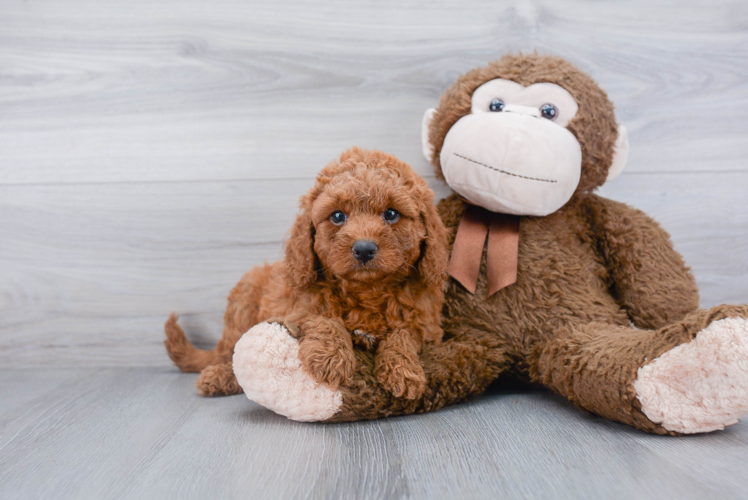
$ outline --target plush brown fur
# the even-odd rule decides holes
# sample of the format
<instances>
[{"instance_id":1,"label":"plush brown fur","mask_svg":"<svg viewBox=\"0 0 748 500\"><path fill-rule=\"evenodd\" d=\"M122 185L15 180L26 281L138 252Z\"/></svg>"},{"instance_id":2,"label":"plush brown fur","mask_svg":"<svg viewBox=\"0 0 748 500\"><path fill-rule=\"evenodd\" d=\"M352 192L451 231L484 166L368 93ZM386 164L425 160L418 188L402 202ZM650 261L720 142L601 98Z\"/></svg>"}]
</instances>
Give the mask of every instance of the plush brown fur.
<instances>
[{"instance_id":1,"label":"plush brown fur","mask_svg":"<svg viewBox=\"0 0 748 500\"><path fill-rule=\"evenodd\" d=\"M355 364L351 331L357 343L375 352L375 379L391 394L408 399L420 397L427 382L417 357L425 342L440 342L442 335L440 324L448 255L446 231L434 206L433 193L422 179L404 162L384 153L352 148L320 172L312 189L300 200L301 209L286 245L284 261L251 269L231 292L224 320L224 333L215 350L203 351L194 348L177 323L177 316L173 314L166 323L166 348L172 360L183 371L202 371L196 385L204 396L234 394L242 392L233 374L231 362L235 344L244 333L257 323L275 319L294 325L294 333L300 340L299 355L304 367L318 381L337 387L352 376ZM375 258L363 265L353 256L352 245L363 238L379 245ZM400 212L400 219L390 225L381 216L390 207ZM339 210L348 215L345 224L335 225L330 219L331 214Z\"/></svg>"},{"instance_id":2,"label":"plush brown fur","mask_svg":"<svg viewBox=\"0 0 748 500\"><path fill-rule=\"evenodd\" d=\"M332 421L354 420L434 410L479 394L498 376L508 374L549 387L583 409L654 433L673 434L643 415L633 385L638 369L668 350L690 340L709 323L727 317L748 318L747 306L723 306L698 311L698 293L693 276L661 227L643 212L589 193L604 182L611 163L617 131L611 103L591 78L559 58L534 55L511 55L464 75L444 94L429 131L435 148L433 160L439 175L439 153L448 129L470 110L471 93L484 82L500 77L528 85L539 82L553 82L571 92L580 108L568 128L579 140L583 153L582 179L574 196L562 209L545 217L521 217L517 282L486 298L486 266L484 253L476 294L471 294L455 281L449 280L444 311L445 343L426 347L420 357L428 382L421 397L410 401L391 396L376 381L376 362L368 353L357 351L358 363L352 380L342 388L344 404ZM438 204L452 244L466 204L454 194Z\"/></svg>"}]
</instances>

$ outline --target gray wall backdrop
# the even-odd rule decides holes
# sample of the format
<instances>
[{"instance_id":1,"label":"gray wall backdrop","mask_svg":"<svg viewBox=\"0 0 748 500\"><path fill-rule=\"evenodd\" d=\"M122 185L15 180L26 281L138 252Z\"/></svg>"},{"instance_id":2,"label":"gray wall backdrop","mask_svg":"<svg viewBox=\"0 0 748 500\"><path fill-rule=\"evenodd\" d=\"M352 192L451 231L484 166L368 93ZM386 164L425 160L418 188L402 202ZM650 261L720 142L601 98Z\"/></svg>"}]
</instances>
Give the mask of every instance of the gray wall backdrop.
<instances>
[{"instance_id":1,"label":"gray wall backdrop","mask_svg":"<svg viewBox=\"0 0 748 500\"><path fill-rule=\"evenodd\" d=\"M630 133L631 155L626 172L600 192L647 211L664 225L694 271L702 292L702 306L748 301L748 11L744 1L684 2L488 1L336 2L199 2L190 0L0 2L0 367L168 366L162 343L162 323L171 311L182 312L184 324L203 347L219 338L227 291L251 265L278 258L298 201L319 169L351 144L382 149L410 162L442 196L446 193L419 152L421 115L460 73L513 50L560 54L591 74L607 90Z\"/></svg>"}]
</instances>

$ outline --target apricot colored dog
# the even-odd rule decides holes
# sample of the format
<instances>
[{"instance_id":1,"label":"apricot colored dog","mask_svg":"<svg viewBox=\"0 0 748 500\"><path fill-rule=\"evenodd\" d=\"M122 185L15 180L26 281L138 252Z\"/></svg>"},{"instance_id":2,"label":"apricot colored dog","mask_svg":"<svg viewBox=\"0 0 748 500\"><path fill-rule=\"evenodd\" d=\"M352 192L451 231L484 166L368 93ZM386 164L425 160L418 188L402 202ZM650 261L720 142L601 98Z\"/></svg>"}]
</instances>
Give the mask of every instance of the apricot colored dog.
<instances>
[{"instance_id":1,"label":"apricot colored dog","mask_svg":"<svg viewBox=\"0 0 748 500\"><path fill-rule=\"evenodd\" d=\"M251 269L229 294L223 336L214 351L197 350L187 339L174 313L165 324L166 348L172 360L184 372L202 372L196 384L201 394L208 396L235 394L243 392L235 378L231 361L235 344L244 333L257 323L273 320L294 328L293 334L299 339L299 357L305 369L317 380L336 388L351 378L356 362L353 344L375 352L375 371L377 379L395 396L415 399L423 393L427 381L417 356L424 342L440 342L443 334L440 324L448 256L446 232L434 206L434 194L409 165L386 153L352 148L320 172L312 189L300 200L300 211L286 244L284 260Z\"/></svg>"}]
</instances>

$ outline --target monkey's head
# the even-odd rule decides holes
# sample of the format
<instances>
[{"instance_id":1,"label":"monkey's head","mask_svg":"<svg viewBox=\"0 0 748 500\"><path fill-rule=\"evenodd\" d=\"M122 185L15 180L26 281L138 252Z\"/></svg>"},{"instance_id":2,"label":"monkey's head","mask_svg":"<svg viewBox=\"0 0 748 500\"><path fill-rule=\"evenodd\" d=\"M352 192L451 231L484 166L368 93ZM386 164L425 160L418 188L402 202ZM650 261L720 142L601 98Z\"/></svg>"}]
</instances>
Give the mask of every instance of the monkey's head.
<instances>
[{"instance_id":1,"label":"monkey's head","mask_svg":"<svg viewBox=\"0 0 748 500\"><path fill-rule=\"evenodd\" d=\"M422 135L424 154L435 167L437 175L466 200L491 211L517 215L544 216L556 211L568 202L575 194L591 191L619 174L626 162L628 143L626 129L616 123L612 104L592 78L561 58L532 54L528 55L508 55L483 67L472 70L459 78L442 96L438 108L428 110L424 117Z\"/></svg>"}]
</instances>

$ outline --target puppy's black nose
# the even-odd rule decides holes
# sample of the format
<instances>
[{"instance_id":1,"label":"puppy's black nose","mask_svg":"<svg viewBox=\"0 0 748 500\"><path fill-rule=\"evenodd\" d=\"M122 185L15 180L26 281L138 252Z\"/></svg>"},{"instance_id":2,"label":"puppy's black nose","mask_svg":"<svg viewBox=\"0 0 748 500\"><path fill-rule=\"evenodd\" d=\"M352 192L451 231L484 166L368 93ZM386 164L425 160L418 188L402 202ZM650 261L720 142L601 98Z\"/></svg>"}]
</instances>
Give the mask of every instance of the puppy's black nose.
<instances>
[{"instance_id":1,"label":"puppy's black nose","mask_svg":"<svg viewBox=\"0 0 748 500\"><path fill-rule=\"evenodd\" d=\"M358 240L352 247L352 252L357 260L364 264L373 259L376 254L378 250L378 246L374 242L366 240Z\"/></svg>"}]
</instances>

